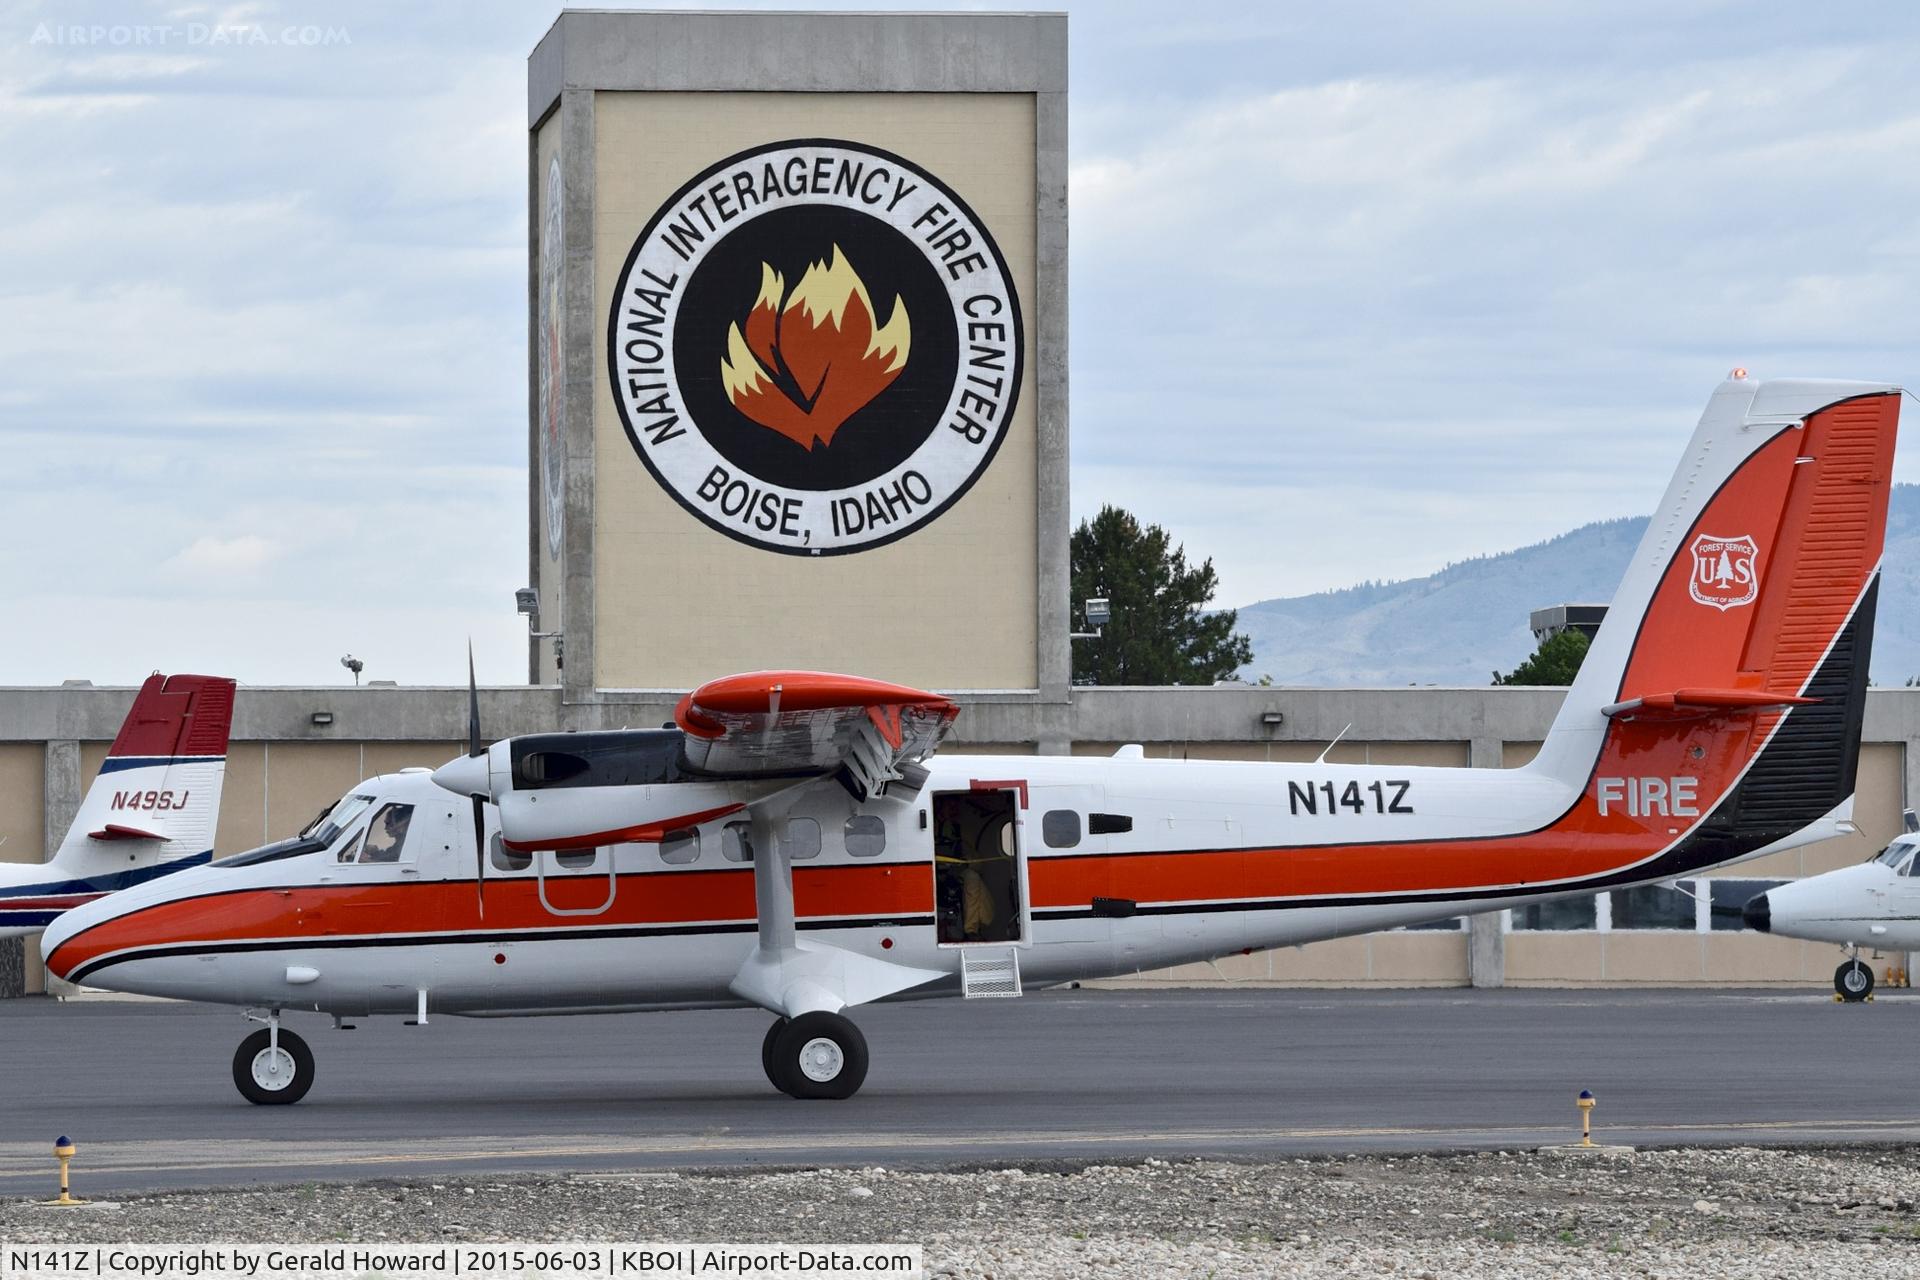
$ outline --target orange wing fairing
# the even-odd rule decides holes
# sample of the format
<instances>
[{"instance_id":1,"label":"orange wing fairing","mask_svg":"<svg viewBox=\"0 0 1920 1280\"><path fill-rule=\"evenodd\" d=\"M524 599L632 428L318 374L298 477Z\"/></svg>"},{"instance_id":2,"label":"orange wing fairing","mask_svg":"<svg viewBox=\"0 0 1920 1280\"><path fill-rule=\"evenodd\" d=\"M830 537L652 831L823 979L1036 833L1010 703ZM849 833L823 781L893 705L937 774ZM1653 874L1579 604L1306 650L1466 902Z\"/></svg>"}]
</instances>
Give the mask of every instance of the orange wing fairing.
<instances>
[{"instance_id":1,"label":"orange wing fairing","mask_svg":"<svg viewBox=\"0 0 1920 1280\"><path fill-rule=\"evenodd\" d=\"M723 715L746 716L792 711L797 712L850 708L918 706L957 712L957 706L942 696L898 684L856 676L808 671L768 671L729 676L706 683L684 697L675 712L683 728L704 737L718 736L725 728L715 717Z\"/></svg>"}]
</instances>

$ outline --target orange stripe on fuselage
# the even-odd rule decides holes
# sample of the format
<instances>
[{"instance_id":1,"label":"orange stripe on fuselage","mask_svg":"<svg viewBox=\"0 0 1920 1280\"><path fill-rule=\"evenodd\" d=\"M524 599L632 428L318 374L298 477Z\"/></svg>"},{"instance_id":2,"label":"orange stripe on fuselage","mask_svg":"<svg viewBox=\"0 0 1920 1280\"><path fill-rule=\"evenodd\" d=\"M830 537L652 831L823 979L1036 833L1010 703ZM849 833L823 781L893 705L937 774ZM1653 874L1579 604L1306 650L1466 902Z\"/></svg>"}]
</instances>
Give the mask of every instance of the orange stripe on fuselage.
<instances>
[{"instance_id":1,"label":"orange stripe on fuselage","mask_svg":"<svg viewBox=\"0 0 1920 1280\"><path fill-rule=\"evenodd\" d=\"M473 880L387 882L358 885L296 886L219 893L156 904L104 921L62 943L47 961L57 974L70 972L105 954L133 948L286 939L290 945L369 936L636 926L674 926L755 920L753 870L742 867L704 871L621 875L614 903L604 912L589 916L556 916L541 905L537 881L527 878L488 878L483 918ZM931 908L931 868L923 864L882 863L795 868L794 897L799 919L926 914ZM607 876L590 874L547 878L547 899L562 908L590 907L605 900Z\"/></svg>"}]
</instances>

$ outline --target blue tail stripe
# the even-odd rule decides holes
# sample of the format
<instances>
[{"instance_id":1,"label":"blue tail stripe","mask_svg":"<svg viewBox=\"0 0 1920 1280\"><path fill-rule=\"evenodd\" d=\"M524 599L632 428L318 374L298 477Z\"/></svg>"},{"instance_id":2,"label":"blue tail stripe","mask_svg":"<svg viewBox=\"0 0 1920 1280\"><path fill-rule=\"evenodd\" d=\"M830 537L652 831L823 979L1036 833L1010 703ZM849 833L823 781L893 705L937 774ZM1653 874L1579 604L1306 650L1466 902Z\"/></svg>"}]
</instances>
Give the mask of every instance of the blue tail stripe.
<instances>
[{"instance_id":1,"label":"blue tail stripe","mask_svg":"<svg viewBox=\"0 0 1920 1280\"><path fill-rule=\"evenodd\" d=\"M209 863L213 851L208 851L146 867L86 878L22 885L0 886L0 914L4 914L4 901L9 898L37 897L87 893L107 893L134 886L180 870Z\"/></svg>"},{"instance_id":2,"label":"blue tail stripe","mask_svg":"<svg viewBox=\"0 0 1920 1280\"><path fill-rule=\"evenodd\" d=\"M179 764L224 762L227 756L144 756L110 757L103 761L100 771L101 775L132 769Z\"/></svg>"},{"instance_id":3,"label":"blue tail stripe","mask_svg":"<svg viewBox=\"0 0 1920 1280\"><path fill-rule=\"evenodd\" d=\"M0 909L0 928L43 928L52 922L61 912L49 910L23 910L11 911Z\"/></svg>"}]
</instances>

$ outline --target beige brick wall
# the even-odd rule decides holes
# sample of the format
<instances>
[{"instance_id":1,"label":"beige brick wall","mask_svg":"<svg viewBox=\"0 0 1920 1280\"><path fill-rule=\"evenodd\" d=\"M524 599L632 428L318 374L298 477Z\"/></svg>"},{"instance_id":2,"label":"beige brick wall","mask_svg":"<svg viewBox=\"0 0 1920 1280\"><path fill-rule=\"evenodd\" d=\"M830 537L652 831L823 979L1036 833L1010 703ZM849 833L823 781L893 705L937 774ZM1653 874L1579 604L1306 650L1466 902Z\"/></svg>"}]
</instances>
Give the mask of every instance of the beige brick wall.
<instances>
[{"instance_id":1,"label":"beige brick wall","mask_svg":"<svg viewBox=\"0 0 1920 1280\"><path fill-rule=\"evenodd\" d=\"M45 857L44 800L45 746L40 743L0 744L0 839L0 862L41 863ZM42 988L42 966L37 939L25 939L25 959L26 991L37 994Z\"/></svg>"},{"instance_id":2,"label":"beige brick wall","mask_svg":"<svg viewBox=\"0 0 1920 1280\"><path fill-rule=\"evenodd\" d=\"M633 452L608 387L603 334L595 334L596 683L605 688L689 688L719 672L781 666L847 671L941 689L1029 689L1037 686L1037 423L1033 390L1036 217L1034 204L1035 106L1030 94L596 94L595 313L602 321L635 237L674 190L715 162L752 146L793 138L833 136L883 148L926 168L961 196L988 227L1006 259L1026 317L1026 375L1007 435L987 470L955 506L899 542L857 554L808 559L745 546L703 525L663 490Z\"/></svg>"}]
</instances>

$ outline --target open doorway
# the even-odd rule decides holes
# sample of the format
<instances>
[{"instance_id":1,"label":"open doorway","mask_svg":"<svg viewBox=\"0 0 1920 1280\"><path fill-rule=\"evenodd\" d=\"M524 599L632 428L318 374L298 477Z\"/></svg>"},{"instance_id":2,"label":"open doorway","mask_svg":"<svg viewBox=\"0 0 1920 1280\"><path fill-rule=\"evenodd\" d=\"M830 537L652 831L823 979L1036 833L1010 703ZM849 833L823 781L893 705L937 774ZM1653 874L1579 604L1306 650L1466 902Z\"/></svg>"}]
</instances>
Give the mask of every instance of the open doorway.
<instances>
[{"instance_id":1,"label":"open doorway","mask_svg":"<svg viewBox=\"0 0 1920 1280\"><path fill-rule=\"evenodd\" d=\"M1009 789L934 793L933 802L936 938L941 944L1017 943L1022 937L1018 839L1016 819L1017 793Z\"/></svg>"}]
</instances>

